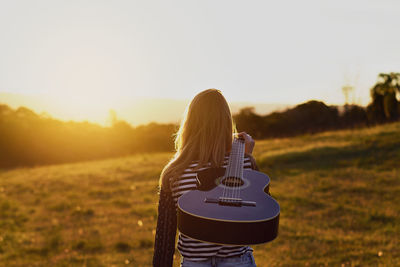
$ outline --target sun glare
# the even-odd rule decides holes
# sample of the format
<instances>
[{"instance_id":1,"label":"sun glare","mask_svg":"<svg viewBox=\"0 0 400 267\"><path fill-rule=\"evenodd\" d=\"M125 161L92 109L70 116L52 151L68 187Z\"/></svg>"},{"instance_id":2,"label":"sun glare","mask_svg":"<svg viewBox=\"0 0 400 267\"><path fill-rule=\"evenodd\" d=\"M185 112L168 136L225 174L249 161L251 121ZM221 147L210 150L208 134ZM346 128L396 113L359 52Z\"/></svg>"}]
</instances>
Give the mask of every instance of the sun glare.
<instances>
[{"instance_id":1,"label":"sun glare","mask_svg":"<svg viewBox=\"0 0 400 267\"><path fill-rule=\"evenodd\" d=\"M49 111L50 115L65 120L71 120L82 121L86 120L98 123L105 126L109 122L107 121L110 108L111 109L117 109L122 107L122 102L115 97L109 94L88 92L83 92L69 95L61 94L49 96L51 104Z\"/></svg>"}]
</instances>

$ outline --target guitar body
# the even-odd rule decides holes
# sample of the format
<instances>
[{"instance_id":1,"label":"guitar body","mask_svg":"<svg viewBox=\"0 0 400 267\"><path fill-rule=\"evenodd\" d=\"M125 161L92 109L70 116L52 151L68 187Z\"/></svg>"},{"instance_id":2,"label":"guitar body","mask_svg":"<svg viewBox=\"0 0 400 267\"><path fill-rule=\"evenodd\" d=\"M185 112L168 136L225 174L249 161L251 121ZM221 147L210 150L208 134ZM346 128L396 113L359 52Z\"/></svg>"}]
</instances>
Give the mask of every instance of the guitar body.
<instances>
[{"instance_id":1,"label":"guitar body","mask_svg":"<svg viewBox=\"0 0 400 267\"><path fill-rule=\"evenodd\" d=\"M270 179L266 174L252 170L242 170L242 175L240 178L240 183L235 180L235 185L227 183L224 176L225 170L223 167L218 169L209 169L198 173L198 177L199 183L198 190L192 190L182 195L178 200L178 206L177 219L179 231L185 235L197 240L219 244L238 245L243 245L258 244L268 242L276 238L278 233L280 208L278 203L269 195L269 185Z\"/></svg>"}]
</instances>

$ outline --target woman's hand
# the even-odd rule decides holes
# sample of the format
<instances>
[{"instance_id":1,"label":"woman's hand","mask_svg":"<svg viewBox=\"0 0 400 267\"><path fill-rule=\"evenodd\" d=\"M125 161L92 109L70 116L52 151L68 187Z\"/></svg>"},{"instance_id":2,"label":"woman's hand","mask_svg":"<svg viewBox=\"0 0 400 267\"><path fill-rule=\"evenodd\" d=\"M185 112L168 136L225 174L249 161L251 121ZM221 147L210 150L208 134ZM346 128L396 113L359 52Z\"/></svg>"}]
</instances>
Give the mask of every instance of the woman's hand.
<instances>
[{"instance_id":1,"label":"woman's hand","mask_svg":"<svg viewBox=\"0 0 400 267\"><path fill-rule=\"evenodd\" d=\"M251 155L253 151L255 145L255 141L254 140L250 135L245 132L241 132L237 134L245 140L245 154Z\"/></svg>"}]
</instances>

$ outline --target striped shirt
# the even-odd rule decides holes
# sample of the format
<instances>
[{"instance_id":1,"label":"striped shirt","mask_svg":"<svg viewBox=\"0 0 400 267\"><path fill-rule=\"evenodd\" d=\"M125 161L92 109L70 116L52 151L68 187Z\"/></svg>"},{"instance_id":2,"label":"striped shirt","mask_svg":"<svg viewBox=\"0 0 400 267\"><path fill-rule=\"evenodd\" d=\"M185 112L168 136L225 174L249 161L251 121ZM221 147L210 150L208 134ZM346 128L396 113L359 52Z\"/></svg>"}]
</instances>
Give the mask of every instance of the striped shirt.
<instances>
[{"instance_id":1,"label":"striped shirt","mask_svg":"<svg viewBox=\"0 0 400 267\"><path fill-rule=\"evenodd\" d=\"M181 255L191 261L200 261L207 260L208 258L213 256L224 257L238 256L248 251L254 251L250 246L242 246L220 245L196 240L179 233L177 248ZM184 170L184 171L177 181L173 183L171 188L172 192L172 196L175 204L175 208L177 209L177 199L183 194L191 190L196 189L197 185L197 181L196 176L197 172L209 168L206 166L195 171L193 169L198 165L195 161ZM252 169L252 163L250 157L246 155L244 159L243 169ZM226 156L224 162L223 167L227 167L229 156Z\"/></svg>"}]
</instances>

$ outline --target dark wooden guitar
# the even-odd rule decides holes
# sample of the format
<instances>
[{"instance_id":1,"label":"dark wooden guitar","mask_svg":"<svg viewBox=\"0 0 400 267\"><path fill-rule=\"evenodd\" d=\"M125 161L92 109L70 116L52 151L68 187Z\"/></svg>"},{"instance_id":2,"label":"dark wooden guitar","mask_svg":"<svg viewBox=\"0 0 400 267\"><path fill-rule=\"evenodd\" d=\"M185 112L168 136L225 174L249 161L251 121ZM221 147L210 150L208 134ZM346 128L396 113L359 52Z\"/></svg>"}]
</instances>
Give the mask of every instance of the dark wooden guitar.
<instances>
[{"instance_id":1,"label":"dark wooden guitar","mask_svg":"<svg viewBox=\"0 0 400 267\"><path fill-rule=\"evenodd\" d=\"M227 168L209 168L197 173L198 185L197 190L192 190L182 195L178 200L177 222L179 231L183 234L197 240L220 244L237 245L243 245L258 244L268 242L276 238L278 233L280 209L279 204L269 194L269 178L266 174L252 170L243 170L244 150L245 145L243 140L235 138L232 147Z\"/></svg>"}]
</instances>

